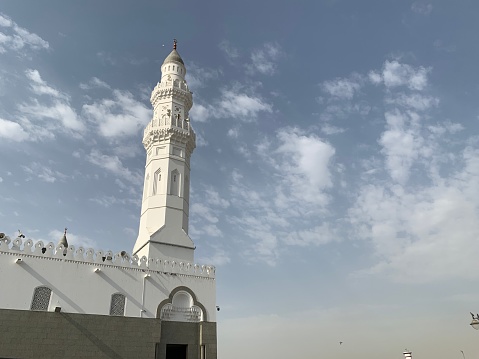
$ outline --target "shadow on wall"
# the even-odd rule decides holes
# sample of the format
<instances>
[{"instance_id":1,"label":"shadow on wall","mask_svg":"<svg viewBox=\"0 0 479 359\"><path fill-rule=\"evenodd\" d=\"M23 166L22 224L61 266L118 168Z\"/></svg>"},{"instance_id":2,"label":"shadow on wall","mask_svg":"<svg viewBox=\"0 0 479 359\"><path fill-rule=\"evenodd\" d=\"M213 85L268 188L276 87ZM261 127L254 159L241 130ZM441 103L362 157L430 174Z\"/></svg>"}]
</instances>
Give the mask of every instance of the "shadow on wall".
<instances>
[{"instance_id":1,"label":"shadow on wall","mask_svg":"<svg viewBox=\"0 0 479 359\"><path fill-rule=\"evenodd\" d=\"M51 283L44 277L42 276L26 263L22 263L21 268L22 268L29 273L41 283L46 286L50 288L54 293L60 297L63 302L68 304L73 308L79 313L85 313L85 311L76 304L65 295L56 287Z\"/></svg>"},{"instance_id":2,"label":"shadow on wall","mask_svg":"<svg viewBox=\"0 0 479 359\"><path fill-rule=\"evenodd\" d=\"M103 341L90 331L82 325L73 319L69 314L65 313L61 313L64 319L68 322L74 327L86 338L104 354L108 357L118 359L122 359L123 357L109 346L103 342Z\"/></svg>"}]
</instances>

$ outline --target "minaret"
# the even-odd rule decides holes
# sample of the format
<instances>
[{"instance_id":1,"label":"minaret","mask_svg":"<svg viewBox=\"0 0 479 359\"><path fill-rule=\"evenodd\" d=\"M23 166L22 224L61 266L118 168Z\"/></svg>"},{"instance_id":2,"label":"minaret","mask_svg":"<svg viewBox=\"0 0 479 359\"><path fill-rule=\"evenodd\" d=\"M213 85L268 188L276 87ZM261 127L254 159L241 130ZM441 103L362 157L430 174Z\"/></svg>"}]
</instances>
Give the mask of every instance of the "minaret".
<instances>
[{"instance_id":1,"label":"minaret","mask_svg":"<svg viewBox=\"0 0 479 359\"><path fill-rule=\"evenodd\" d=\"M154 87L150 100L154 110L152 119L144 130L143 143L147 154L139 231L138 237L132 253L150 258L163 258L167 257L179 261L193 262L194 251L195 247L188 235L189 205L190 157L196 145L194 132L190 125L189 112L192 106L192 94L189 90L185 80L186 69L183 61L176 49L177 43L175 39L173 49L163 62L161 69L162 74L161 81Z\"/></svg>"}]
</instances>

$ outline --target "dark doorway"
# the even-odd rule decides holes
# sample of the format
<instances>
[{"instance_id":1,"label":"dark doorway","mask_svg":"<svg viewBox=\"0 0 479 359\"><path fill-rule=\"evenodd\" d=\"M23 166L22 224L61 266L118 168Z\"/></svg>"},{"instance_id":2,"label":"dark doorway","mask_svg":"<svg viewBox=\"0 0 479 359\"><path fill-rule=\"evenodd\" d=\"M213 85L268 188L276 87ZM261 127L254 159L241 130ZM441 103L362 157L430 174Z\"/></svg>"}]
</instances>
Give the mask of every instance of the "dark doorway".
<instances>
[{"instance_id":1,"label":"dark doorway","mask_svg":"<svg viewBox=\"0 0 479 359\"><path fill-rule=\"evenodd\" d=\"M166 359L187 359L187 345L179 344L167 344L166 347Z\"/></svg>"}]
</instances>

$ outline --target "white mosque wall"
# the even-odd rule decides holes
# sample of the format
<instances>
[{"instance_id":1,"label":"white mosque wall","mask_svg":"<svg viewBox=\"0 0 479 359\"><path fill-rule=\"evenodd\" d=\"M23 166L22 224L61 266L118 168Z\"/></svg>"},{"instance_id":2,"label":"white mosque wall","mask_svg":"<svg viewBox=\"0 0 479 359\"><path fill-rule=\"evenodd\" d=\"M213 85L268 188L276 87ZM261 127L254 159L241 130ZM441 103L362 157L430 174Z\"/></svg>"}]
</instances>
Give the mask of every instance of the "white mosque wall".
<instances>
[{"instance_id":1,"label":"white mosque wall","mask_svg":"<svg viewBox=\"0 0 479 359\"><path fill-rule=\"evenodd\" d=\"M53 243L45 245L40 241L36 243L19 238L12 241L8 238L0 239L0 308L9 309L30 310L35 288L45 286L53 290L47 310L52 311L57 307L63 312L105 315L109 315L112 295L121 292L126 298L124 316L135 317L156 318L159 303L173 303L167 308L175 307L175 296L172 301L169 294L186 287L194 294L197 303L204 308L202 319L211 322L216 321L215 282L215 267L200 265L167 259L160 259L131 257L124 252L114 254L110 251L104 252L70 246L66 249L61 246L55 247ZM192 302L192 310L196 312L199 307ZM180 291L181 295L187 295L186 291ZM173 313L176 319L178 313Z\"/></svg>"}]
</instances>

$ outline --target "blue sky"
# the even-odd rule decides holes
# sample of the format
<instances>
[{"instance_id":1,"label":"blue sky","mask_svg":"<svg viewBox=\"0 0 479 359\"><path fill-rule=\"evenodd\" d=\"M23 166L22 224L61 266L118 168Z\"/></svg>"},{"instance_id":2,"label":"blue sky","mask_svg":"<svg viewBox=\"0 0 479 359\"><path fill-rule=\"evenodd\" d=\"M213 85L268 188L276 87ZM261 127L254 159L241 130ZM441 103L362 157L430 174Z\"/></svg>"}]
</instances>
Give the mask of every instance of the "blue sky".
<instances>
[{"instance_id":1,"label":"blue sky","mask_svg":"<svg viewBox=\"0 0 479 359\"><path fill-rule=\"evenodd\" d=\"M477 44L479 3L473 1L351 0L161 2L157 1L119 1L1 0L0 9L0 230L13 236L18 229L33 240L58 241L65 226L69 228L70 243L107 250L132 250L138 229L145 154L141 142L143 128L151 118L150 92L160 78L160 65L171 50L173 37L178 39L178 50L186 63L188 83L194 94L191 122L197 134L197 147L192 157L190 235L197 246L196 261L217 265L218 333L219 358L339 358L401 358L406 347L418 358L472 356L477 354L478 333L469 328L469 311L479 311L479 240L479 139L478 135L479 51Z\"/></svg>"}]
</instances>

